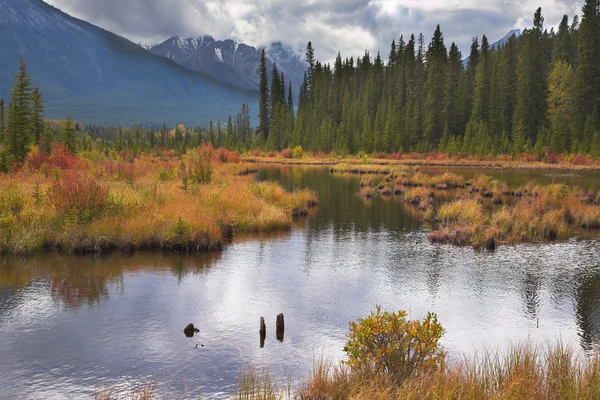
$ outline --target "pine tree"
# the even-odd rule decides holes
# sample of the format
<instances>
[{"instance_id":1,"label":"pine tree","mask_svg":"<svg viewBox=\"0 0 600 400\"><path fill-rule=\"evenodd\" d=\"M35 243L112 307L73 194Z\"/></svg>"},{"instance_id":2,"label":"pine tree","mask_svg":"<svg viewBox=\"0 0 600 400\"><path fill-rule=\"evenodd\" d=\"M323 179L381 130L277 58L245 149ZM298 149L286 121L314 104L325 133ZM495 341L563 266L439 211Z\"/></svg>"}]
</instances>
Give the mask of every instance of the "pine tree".
<instances>
[{"instance_id":1,"label":"pine tree","mask_svg":"<svg viewBox=\"0 0 600 400\"><path fill-rule=\"evenodd\" d=\"M442 136L445 124L443 118L443 113L445 102L447 56L447 51L439 24L434 33L433 37L426 54L427 62L427 80L425 84L426 99L425 104L425 112L424 135L425 141L432 146L437 146L439 140Z\"/></svg>"},{"instance_id":2,"label":"pine tree","mask_svg":"<svg viewBox=\"0 0 600 400\"><path fill-rule=\"evenodd\" d=\"M476 124L483 123L487 125L488 121L489 103L491 76L489 46L487 38L484 34L482 38L481 51L475 75L475 85L473 97L473 102L471 118Z\"/></svg>"},{"instance_id":3,"label":"pine tree","mask_svg":"<svg viewBox=\"0 0 600 400\"><path fill-rule=\"evenodd\" d=\"M452 42L449 53L449 58L446 81L445 96L445 103L443 112L444 114L444 127L448 135L457 135L463 133L461 124L460 107L458 95L460 86L461 77L463 72L462 61L462 55L455 43Z\"/></svg>"},{"instance_id":4,"label":"pine tree","mask_svg":"<svg viewBox=\"0 0 600 400\"><path fill-rule=\"evenodd\" d=\"M71 153L74 154L77 152L77 147L75 133L74 125L72 120L70 116L68 116L63 127L61 137L62 135L62 142ZM122 137L121 140L122 142Z\"/></svg>"},{"instance_id":5,"label":"pine tree","mask_svg":"<svg viewBox=\"0 0 600 400\"><path fill-rule=\"evenodd\" d=\"M308 70L308 86L309 90L312 86L313 82L313 77L315 70L315 59L314 50L312 46L312 42L310 41L309 41L306 48L306 56L305 60L308 65L307 72Z\"/></svg>"},{"instance_id":6,"label":"pine tree","mask_svg":"<svg viewBox=\"0 0 600 400\"><path fill-rule=\"evenodd\" d=\"M554 40L554 46L552 56L552 63L555 64L559 61L564 61L570 64L574 63L573 62L573 47L571 41L571 35L568 16L564 15L559 26L558 31Z\"/></svg>"},{"instance_id":7,"label":"pine tree","mask_svg":"<svg viewBox=\"0 0 600 400\"><path fill-rule=\"evenodd\" d=\"M546 68L547 64L543 49L543 25L544 19L541 14L541 8L538 8L534 15L533 28L524 34L524 41L519 60L518 73L518 88L513 131L514 140L520 144L528 142L535 143L537 139L537 135L547 124L547 87ZM514 151L522 151L518 148Z\"/></svg>"},{"instance_id":8,"label":"pine tree","mask_svg":"<svg viewBox=\"0 0 600 400\"><path fill-rule=\"evenodd\" d=\"M44 124L43 120L44 116L44 101L38 87L35 87L33 91L32 98L33 98L32 107L31 117L33 128L33 136L35 145L39 145L42 136L44 132Z\"/></svg>"},{"instance_id":9,"label":"pine tree","mask_svg":"<svg viewBox=\"0 0 600 400\"><path fill-rule=\"evenodd\" d=\"M44 132L43 137L40 143L40 150L46 153L46 154L50 154L52 150L54 139L54 132L50 125L46 125L44 128Z\"/></svg>"},{"instance_id":10,"label":"pine tree","mask_svg":"<svg viewBox=\"0 0 600 400\"><path fill-rule=\"evenodd\" d=\"M0 99L0 144L2 144L4 140L4 136L5 118L5 106L4 99Z\"/></svg>"},{"instance_id":11,"label":"pine tree","mask_svg":"<svg viewBox=\"0 0 600 400\"><path fill-rule=\"evenodd\" d=\"M31 118L32 100L32 94L31 79L26 70L26 64L24 60L21 60L20 67L15 80L14 85L10 92L11 96L11 102L9 106L6 131L5 136L5 150L7 154L7 160L11 161L23 162L27 153L31 139L30 135L32 126Z\"/></svg>"},{"instance_id":12,"label":"pine tree","mask_svg":"<svg viewBox=\"0 0 600 400\"><path fill-rule=\"evenodd\" d=\"M578 34L578 60L579 64L576 72L574 93L576 122L575 127L577 131L581 131L586 119L594 110L598 106L600 99L600 14L599 10L600 4L600 0L586 0L583 9L583 14Z\"/></svg>"},{"instance_id":13,"label":"pine tree","mask_svg":"<svg viewBox=\"0 0 600 400\"><path fill-rule=\"evenodd\" d=\"M229 116L228 119L225 136L225 142L224 144L226 148L230 149L234 149L236 146L236 139L231 116Z\"/></svg>"},{"instance_id":14,"label":"pine tree","mask_svg":"<svg viewBox=\"0 0 600 400\"><path fill-rule=\"evenodd\" d=\"M263 141L267 141L269 130L269 86L266 62L266 56L264 48L261 53L260 64L259 100L259 131L262 137Z\"/></svg>"}]
</instances>

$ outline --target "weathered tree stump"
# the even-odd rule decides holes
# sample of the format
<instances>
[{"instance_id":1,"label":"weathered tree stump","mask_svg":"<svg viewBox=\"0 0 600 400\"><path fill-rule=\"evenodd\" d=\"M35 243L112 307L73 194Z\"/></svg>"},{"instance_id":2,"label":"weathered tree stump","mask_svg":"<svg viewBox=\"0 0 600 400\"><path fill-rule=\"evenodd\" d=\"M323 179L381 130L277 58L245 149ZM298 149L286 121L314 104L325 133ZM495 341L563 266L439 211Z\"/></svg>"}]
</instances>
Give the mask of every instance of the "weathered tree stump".
<instances>
[{"instance_id":1,"label":"weathered tree stump","mask_svg":"<svg viewBox=\"0 0 600 400\"><path fill-rule=\"evenodd\" d=\"M191 323L185 327L183 331L186 337L190 338L194 336L194 334L199 332L199 329L195 328L193 324Z\"/></svg>"},{"instance_id":2,"label":"weathered tree stump","mask_svg":"<svg viewBox=\"0 0 600 400\"><path fill-rule=\"evenodd\" d=\"M283 313L281 313L277 316L276 325L276 335L277 339L281 342L284 340L284 332L285 330L284 317Z\"/></svg>"},{"instance_id":3,"label":"weathered tree stump","mask_svg":"<svg viewBox=\"0 0 600 400\"><path fill-rule=\"evenodd\" d=\"M264 319L264 317L260 317L260 330L259 328L260 336L260 348L264 348L264 345L266 337L266 327Z\"/></svg>"}]
</instances>

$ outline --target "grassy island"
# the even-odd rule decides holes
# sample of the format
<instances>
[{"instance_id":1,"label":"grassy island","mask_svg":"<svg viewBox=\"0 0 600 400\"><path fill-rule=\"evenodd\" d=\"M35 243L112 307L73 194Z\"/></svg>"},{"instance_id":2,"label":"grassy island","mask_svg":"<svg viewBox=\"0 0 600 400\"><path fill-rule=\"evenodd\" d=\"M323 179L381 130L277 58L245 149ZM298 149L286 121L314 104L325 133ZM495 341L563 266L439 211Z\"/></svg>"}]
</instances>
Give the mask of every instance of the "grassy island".
<instances>
[{"instance_id":1,"label":"grassy island","mask_svg":"<svg viewBox=\"0 0 600 400\"><path fill-rule=\"evenodd\" d=\"M221 248L234 232L268 231L289 228L293 218L307 214L309 209L317 204L316 194L307 190L289 193L276 183L253 181L251 169L240 163L238 153L222 150L216 151L209 145L189 150L182 157L173 151L156 150L153 154L135 155L130 152L82 152L75 156L59 143L49 155L36 149L29 154L23 167L16 172L0 175L0 253L23 254L43 250L59 250L71 253L98 252L114 249L128 251L144 249L157 249L177 251L204 251Z\"/></svg>"}]
</instances>

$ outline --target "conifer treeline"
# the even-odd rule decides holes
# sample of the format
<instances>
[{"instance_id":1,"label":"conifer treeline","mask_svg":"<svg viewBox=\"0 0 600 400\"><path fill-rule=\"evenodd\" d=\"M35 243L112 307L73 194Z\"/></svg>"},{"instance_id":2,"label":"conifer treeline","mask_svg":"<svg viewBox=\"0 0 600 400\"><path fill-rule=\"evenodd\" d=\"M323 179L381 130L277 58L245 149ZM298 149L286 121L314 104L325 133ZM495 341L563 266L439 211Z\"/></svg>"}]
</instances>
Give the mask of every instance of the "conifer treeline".
<instances>
[{"instance_id":1,"label":"conifer treeline","mask_svg":"<svg viewBox=\"0 0 600 400\"><path fill-rule=\"evenodd\" d=\"M269 150L301 145L304 149L353 153L428 151L435 149L448 153L494 154L579 152L600 156L599 118L600 90L600 0L586 0L580 25L577 16L570 23L568 16L564 16L557 31L545 29L541 8L535 11L532 28L497 48L491 48L486 37L474 38L467 63L463 65L462 54L453 42L448 50L439 25L427 47L423 35L392 42L388 62L384 62L379 54L373 59L368 52L356 59L343 59L339 53L333 66L315 61L313 45L308 43L306 55L308 70L299 94L297 116L292 121L293 109L288 103L285 117L283 91L276 80L272 82L270 94L265 70L261 70L259 128Z\"/></svg>"}]
</instances>

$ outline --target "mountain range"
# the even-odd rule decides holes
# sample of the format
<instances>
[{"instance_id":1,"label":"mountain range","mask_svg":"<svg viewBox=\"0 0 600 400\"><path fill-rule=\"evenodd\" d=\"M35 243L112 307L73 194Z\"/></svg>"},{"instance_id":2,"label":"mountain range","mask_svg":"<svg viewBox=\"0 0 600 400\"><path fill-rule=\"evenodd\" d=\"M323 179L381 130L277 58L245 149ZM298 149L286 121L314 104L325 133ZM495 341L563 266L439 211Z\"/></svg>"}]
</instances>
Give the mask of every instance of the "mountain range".
<instances>
[{"instance_id":1,"label":"mountain range","mask_svg":"<svg viewBox=\"0 0 600 400\"><path fill-rule=\"evenodd\" d=\"M0 0L0 97L7 100L21 59L25 60L34 85L39 86L46 103L46 119L63 119L68 115L84 123L109 124L159 124L164 120L170 125L177 123L207 125L209 120L225 119L239 111L242 103L250 104L251 115L256 115L258 95L257 91L261 49L231 40L217 40L209 36L183 39L174 36L160 44L145 48L124 38L67 14L41 0ZM277 41L266 47L269 74L274 63L292 84L296 96L307 67L300 53ZM513 30L491 47L501 45L514 35L520 35L520 30Z\"/></svg>"},{"instance_id":2,"label":"mountain range","mask_svg":"<svg viewBox=\"0 0 600 400\"><path fill-rule=\"evenodd\" d=\"M261 49L231 40L215 40L212 36L205 35L200 37L188 38L172 37L157 45L147 47L154 54L168 58L191 70L207 74L217 80L233 84L242 88L255 90L259 83L259 73ZM273 62L277 64L278 72L283 72L287 82L291 80L296 93L302 83L306 65L297 52L279 42L276 42L265 48L269 75L271 74Z\"/></svg>"},{"instance_id":3,"label":"mountain range","mask_svg":"<svg viewBox=\"0 0 600 400\"><path fill-rule=\"evenodd\" d=\"M9 99L9 93L21 59L25 60L34 85L39 86L46 102L46 117L52 119L63 119L68 115L75 119L88 123L133 124L155 124L165 120L169 123L206 124L209 119L225 119L239 111L243 102L250 104L252 109L257 102L257 90L245 90L232 84L223 83L207 75L185 68L166 58L155 55L126 39L93 25L70 16L40 0L0 0L0 51L2 55L0 66L0 98Z\"/></svg>"}]
</instances>

